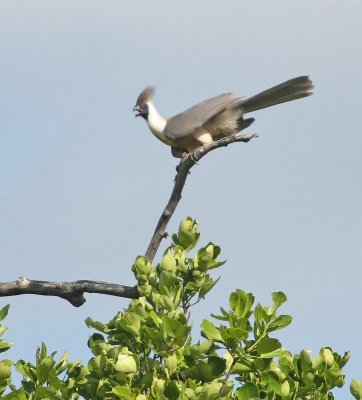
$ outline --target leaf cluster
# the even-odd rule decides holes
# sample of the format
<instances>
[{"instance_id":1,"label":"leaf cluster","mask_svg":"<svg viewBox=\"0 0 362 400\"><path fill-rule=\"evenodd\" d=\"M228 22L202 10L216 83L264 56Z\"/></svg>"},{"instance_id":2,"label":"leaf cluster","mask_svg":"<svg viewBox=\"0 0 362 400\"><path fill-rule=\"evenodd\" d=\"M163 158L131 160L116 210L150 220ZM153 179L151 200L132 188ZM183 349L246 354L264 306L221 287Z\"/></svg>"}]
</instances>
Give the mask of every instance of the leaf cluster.
<instances>
[{"instance_id":1,"label":"leaf cluster","mask_svg":"<svg viewBox=\"0 0 362 400\"><path fill-rule=\"evenodd\" d=\"M173 241L155 267L144 256L137 257L132 267L138 286L140 297L131 301L127 308L118 313L107 324L88 318L85 323L95 331L87 341L92 355L87 363L69 361L66 353L57 361L55 352L49 355L44 344L37 350L35 364L20 360L16 362L7 359L0 361L0 393L5 400L46 399L91 399L160 400L267 399L285 400L290 399L321 400L334 399L332 389L343 386L345 379L342 369L350 357L349 352L341 356L328 347L322 348L317 357L312 358L308 349L294 355L283 347L279 340L273 336L276 331L286 328L292 321L291 316L278 313L287 296L280 292L273 292L271 305L255 304L255 296L237 288L229 297L229 305L227 309L221 307L219 315L212 314L212 319L204 319L201 325L202 340L194 342L191 335L190 312L192 307L207 296L217 282L211 275L210 271L223 265L225 261L219 261L220 248L211 242L197 250L195 248L200 238L197 221L188 217L181 222L178 233L172 237ZM351 383L351 392L356 399L362 399L362 383L356 380ZM18 387L11 382L13 368L23 377ZM0 352L8 350L12 344L0 338ZM7 306L0 311L0 320L4 319L8 311ZM0 337L7 329L0 326Z\"/></svg>"}]
</instances>

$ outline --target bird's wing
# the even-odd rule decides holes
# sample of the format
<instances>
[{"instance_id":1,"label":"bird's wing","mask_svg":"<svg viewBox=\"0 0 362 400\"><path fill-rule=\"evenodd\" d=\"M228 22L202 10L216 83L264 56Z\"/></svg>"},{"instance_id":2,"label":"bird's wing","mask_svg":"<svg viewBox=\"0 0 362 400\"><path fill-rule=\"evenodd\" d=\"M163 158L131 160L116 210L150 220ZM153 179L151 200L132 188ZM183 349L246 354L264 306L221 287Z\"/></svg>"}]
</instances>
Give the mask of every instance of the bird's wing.
<instances>
[{"instance_id":1,"label":"bird's wing","mask_svg":"<svg viewBox=\"0 0 362 400\"><path fill-rule=\"evenodd\" d=\"M208 120L224 110L228 105L235 102L236 96L232 93L225 93L206 100L197 104L181 113L178 114L168 119L164 132L166 137L171 140L175 140L183 138L190 135L207 122Z\"/></svg>"}]
</instances>

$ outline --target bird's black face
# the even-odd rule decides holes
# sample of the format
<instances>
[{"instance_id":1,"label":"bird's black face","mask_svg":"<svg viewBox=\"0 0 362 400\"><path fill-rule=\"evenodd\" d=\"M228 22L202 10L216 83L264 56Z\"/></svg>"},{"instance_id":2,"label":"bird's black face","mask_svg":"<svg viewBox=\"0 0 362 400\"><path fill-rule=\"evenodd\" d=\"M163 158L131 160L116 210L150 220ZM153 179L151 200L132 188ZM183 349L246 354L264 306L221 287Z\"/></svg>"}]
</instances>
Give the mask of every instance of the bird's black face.
<instances>
[{"instance_id":1,"label":"bird's black face","mask_svg":"<svg viewBox=\"0 0 362 400\"><path fill-rule=\"evenodd\" d=\"M136 112L135 117L141 116L142 117L146 120L148 119L149 109L149 107L147 103L145 103L140 105L136 104L136 105L133 109L133 111L137 111L137 114Z\"/></svg>"}]
</instances>

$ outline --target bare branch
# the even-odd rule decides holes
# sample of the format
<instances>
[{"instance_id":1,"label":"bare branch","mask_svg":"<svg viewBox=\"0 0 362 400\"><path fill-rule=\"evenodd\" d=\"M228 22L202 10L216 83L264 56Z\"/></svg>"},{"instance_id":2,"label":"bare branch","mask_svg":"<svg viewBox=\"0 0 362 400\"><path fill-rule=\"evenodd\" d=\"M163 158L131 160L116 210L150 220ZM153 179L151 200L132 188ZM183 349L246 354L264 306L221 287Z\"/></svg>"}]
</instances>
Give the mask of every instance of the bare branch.
<instances>
[{"instance_id":1,"label":"bare branch","mask_svg":"<svg viewBox=\"0 0 362 400\"><path fill-rule=\"evenodd\" d=\"M187 177L191 168L203 157L209 152L220 147L224 147L235 142L248 142L252 139L259 136L256 134L242 135L240 132L222 139L211 143L197 149L192 153L190 153L180 161L177 170L174 187L168 202L160 217L153 235L146 252L145 256L152 262L163 238L167 236L166 227L174 212L181 198L182 191L184 187Z\"/></svg>"},{"instance_id":2,"label":"bare branch","mask_svg":"<svg viewBox=\"0 0 362 400\"><path fill-rule=\"evenodd\" d=\"M59 282L47 281L29 280L23 277L22 277L17 280L12 282L0 282L0 297L9 296L28 294L32 294L48 296L55 296L68 300L74 307L79 307L86 302L84 295L84 293L96 293L128 298L134 299L139 297L137 287L132 287L105 282L98 281L82 280L71 282Z\"/></svg>"},{"instance_id":3,"label":"bare branch","mask_svg":"<svg viewBox=\"0 0 362 400\"><path fill-rule=\"evenodd\" d=\"M95 293L127 298L134 299L139 297L137 286L132 287L105 282L98 281L82 280L71 282L59 282L31 280L22 277L17 280L12 282L0 282L0 297L30 294L59 297L69 301L74 307L81 307L86 301L83 293ZM257 134L245 135L238 133L228 137L199 148L182 159L178 166L174 187L169 200L164 210L161 215L150 243L146 252L146 257L152 262L163 238L167 236L166 227L174 212L181 198L181 194L190 170L196 163L209 152L217 148L226 146L231 143L236 142L247 142L258 136Z\"/></svg>"}]
</instances>

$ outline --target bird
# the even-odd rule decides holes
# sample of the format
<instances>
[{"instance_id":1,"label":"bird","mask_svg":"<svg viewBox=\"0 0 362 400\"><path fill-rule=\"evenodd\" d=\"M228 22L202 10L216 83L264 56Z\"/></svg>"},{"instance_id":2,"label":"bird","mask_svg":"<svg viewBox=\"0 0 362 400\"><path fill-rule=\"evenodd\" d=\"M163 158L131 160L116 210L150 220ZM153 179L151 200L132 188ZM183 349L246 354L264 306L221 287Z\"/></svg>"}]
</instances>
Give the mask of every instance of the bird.
<instances>
[{"instance_id":1,"label":"bird","mask_svg":"<svg viewBox=\"0 0 362 400\"><path fill-rule=\"evenodd\" d=\"M203 101L167 119L161 115L155 106L153 100L155 93L155 87L151 86L146 87L139 95L133 109L136 117L142 117L147 123L150 130L156 138L171 147L172 155L178 158L182 158L200 147L239 132L252 124L256 119L248 118L244 119L244 115L257 110L309 96L313 94L312 90L314 86L309 76L298 76L248 98L238 96L233 93L224 93Z\"/></svg>"}]
</instances>

